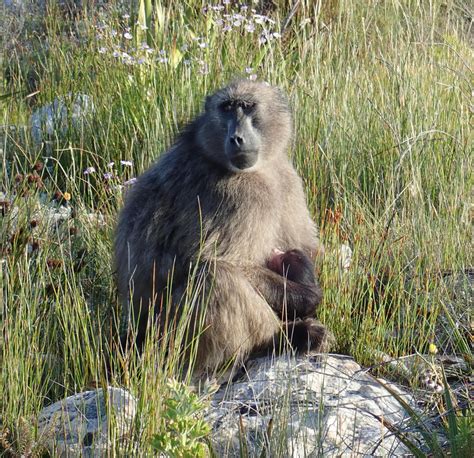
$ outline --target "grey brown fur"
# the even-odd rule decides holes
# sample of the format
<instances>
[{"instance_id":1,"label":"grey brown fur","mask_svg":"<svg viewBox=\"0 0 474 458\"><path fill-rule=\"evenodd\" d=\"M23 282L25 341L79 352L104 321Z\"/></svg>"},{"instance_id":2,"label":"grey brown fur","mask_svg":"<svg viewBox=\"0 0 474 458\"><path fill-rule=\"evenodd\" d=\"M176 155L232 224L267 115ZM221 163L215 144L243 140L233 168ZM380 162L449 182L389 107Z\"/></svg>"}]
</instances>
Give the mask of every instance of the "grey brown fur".
<instances>
[{"instance_id":1,"label":"grey brown fur","mask_svg":"<svg viewBox=\"0 0 474 458\"><path fill-rule=\"evenodd\" d=\"M125 306L131 300L134 313L139 322L138 342L144 340L149 303L162 304L161 299L167 292L169 273L173 270L173 304L166 305L179 314L181 296L185 288L190 264L199 262L199 269L204 273L210 296L204 321L207 329L200 337L196 364L196 371L212 371L233 357L240 362L253 352L271 349L286 327L291 343L297 350L324 349L328 340L327 330L314 319L316 308L321 299L320 285L308 286L288 281L268 268L266 263L274 248L282 250L299 249L312 259L324 252L306 205L302 183L287 156L287 150L292 134L291 116L286 100L278 89L264 83L238 80L207 98L205 110L182 132L174 145L147 171L140 177L127 195L125 205L120 215L115 244L115 259L119 291Z\"/></svg>"}]
</instances>

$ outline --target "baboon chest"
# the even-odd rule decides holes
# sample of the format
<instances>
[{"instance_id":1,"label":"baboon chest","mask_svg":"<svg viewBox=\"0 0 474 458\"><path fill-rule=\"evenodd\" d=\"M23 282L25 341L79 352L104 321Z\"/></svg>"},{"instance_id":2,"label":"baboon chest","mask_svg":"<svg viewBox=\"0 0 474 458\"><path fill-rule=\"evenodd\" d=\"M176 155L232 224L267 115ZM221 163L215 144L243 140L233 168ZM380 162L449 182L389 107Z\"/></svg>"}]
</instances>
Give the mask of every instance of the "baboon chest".
<instances>
[{"instance_id":1,"label":"baboon chest","mask_svg":"<svg viewBox=\"0 0 474 458\"><path fill-rule=\"evenodd\" d=\"M279 237L278 230L280 226L279 222L281 210L279 205L280 200L280 189L278 185L262 176L255 174L240 175L223 183L218 183L215 189L214 200L216 207L206 215L210 238L215 241L216 253L220 256L233 261L249 262L254 261L263 261L265 253L270 252L275 246Z\"/></svg>"}]
</instances>

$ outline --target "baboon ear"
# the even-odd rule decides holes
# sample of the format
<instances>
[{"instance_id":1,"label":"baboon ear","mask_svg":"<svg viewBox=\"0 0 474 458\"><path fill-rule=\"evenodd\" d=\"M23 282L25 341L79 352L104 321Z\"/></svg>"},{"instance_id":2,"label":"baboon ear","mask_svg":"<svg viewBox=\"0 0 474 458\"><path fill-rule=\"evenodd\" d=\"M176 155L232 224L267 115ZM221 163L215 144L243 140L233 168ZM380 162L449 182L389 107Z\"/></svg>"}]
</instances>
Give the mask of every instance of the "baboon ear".
<instances>
[{"instance_id":1,"label":"baboon ear","mask_svg":"<svg viewBox=\"0 0 474 458\"><path fill-rule=\"evenodd\" d=\"M275 86L276 92L281 101L286 104L289 104L289 99L287 94L285 90L279 86Z\"/></svg>"},{"instance_id":2,"label":"baboon ear","mask_svg":"<svg viewBox=\"0 0 474 458\"><path fill-rule=\"evenodd\" d=\"M205 111L208 112L209 112L211 108L211 104L212 96L206 96L205 105Z\"/></svg>"}]
</instances>

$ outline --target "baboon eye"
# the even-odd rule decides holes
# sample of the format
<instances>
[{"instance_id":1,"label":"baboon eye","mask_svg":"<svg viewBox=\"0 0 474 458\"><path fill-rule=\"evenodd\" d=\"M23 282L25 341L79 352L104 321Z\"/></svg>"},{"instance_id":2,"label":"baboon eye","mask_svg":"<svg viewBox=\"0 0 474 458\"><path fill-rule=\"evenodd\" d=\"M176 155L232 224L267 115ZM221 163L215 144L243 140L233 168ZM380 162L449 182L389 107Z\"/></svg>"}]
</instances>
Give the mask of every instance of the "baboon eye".
<instances>
[{"instance_id":1,"label":"baboon eye","mask_svg":"<svg viewBox=\"0 0 474 458\"><path fill-rule=\"evenodd\" d=\"M244 111L249 112L254 108L255 104L256 103L244 101L240 101L242 102L239 102L239 105Z\"/></svg>"},{"instance_id":2,"label":"baboon eye","mask_svg":"<svg viewBox=\"0 0 474 458\"><path fill-rule=\"evenodd\" d=\"M233 108L233 103L230 101L225 101L227 102L223 102L219 107L222 111L228 112L232 110Z\"/></svg>"}]
</instances>

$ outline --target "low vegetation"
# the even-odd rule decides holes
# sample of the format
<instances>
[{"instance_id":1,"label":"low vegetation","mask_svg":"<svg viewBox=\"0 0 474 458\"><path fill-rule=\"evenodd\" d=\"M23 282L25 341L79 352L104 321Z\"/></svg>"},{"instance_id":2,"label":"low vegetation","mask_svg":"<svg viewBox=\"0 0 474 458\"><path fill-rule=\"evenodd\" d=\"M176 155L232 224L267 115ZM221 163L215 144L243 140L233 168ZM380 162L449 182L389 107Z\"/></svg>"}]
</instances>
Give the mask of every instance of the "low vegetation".
<instances>
[{"instance_id":1,"label":"low vegetation","mask_svg":"<svg viewBox=\"0 0 474 458\"><path fill-rule=\"evenodd\" d=\"M158 348L150 341L142 358L112 356L113 378L107 380L103 362L113 346L111 338L123 324L114 283L111 258L114 225L126 188L170 145L178 129L200 109L204 95L235 77L258 78L283 87L294 111L295 137L290 154L305 183L307 200L328 252L320 276L325 293L319 318L336 334L337 351L352 355L359 363L375 366L378 374L389 374L382 357L434 352L460 356L472 365L472 302L461 297L456 286L474 265L473 225L472 44L472 12L463 1L334 0L322 2L250 2L246 5L231 1L209 4L191 0L181 2L141 0L133 10L128 2L109 2L101 9L88 2L72 15L51 1L45 13L29 12L21 25L5 14L5 34L0 39L0 151L0 329L0 449L13 455L41 453L40 439L35 436L34 419L44 405L95 386L122 384L139 397L141 421L137 438L143 451L170 447L171 441L179 441L180 428L191 428L195 433L184 446L185 453L205 453L201 440L209 430L194 413L207 402L169 382L179 368L179 352L170 345ZM438 397L434 405L451 413L448 431L469 430L464 423L473 410L465 402L463 415L448 395ZM178 415L176 393L188 399L181 424L165 425ZM351 266L340 267L342 245L352 249ZM54 101L55 122L47 126L45 106ZM464 419L460 429L453 417Z\"/></svg>"}]
</instances>

